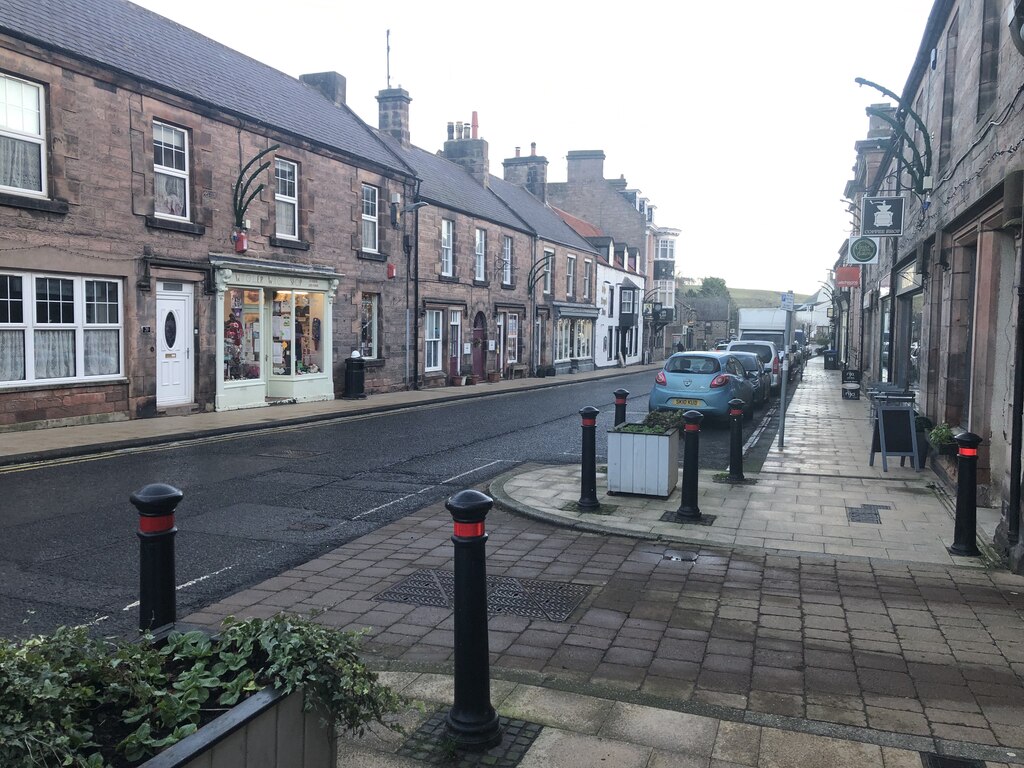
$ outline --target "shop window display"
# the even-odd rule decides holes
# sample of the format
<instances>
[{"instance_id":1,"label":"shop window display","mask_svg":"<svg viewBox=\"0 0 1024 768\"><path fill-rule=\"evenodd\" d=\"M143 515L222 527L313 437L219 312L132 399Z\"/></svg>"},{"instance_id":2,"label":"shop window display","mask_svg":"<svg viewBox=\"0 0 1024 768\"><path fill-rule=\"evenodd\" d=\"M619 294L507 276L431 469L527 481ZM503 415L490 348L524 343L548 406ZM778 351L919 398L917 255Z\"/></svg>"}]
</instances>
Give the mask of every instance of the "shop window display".
<instances>
[{"instance_id":1,"label":"shop window display","mask_svg":"<svg viewBox=\"0 0 1024 768\"><path fill-rule=\"evenodd\" d=\"M322 337L324 298L323 294L300 291L276 291L273 298L271 318L273 335L272 340L272 374L285 376L315 374L323 372L323 342Z\"/></svg>"},{"instance_id":2,"label":"shop window display","mask_svg":"<svg viewBox=\"0 0 1024 768\"><path fill-rule=\"evenodd\" d=\"M225 292L224 361L224 381L251 380L261 378L260 353L260 320L262 301L262 290L233 288Z\"/></svg>"}]
</instances>

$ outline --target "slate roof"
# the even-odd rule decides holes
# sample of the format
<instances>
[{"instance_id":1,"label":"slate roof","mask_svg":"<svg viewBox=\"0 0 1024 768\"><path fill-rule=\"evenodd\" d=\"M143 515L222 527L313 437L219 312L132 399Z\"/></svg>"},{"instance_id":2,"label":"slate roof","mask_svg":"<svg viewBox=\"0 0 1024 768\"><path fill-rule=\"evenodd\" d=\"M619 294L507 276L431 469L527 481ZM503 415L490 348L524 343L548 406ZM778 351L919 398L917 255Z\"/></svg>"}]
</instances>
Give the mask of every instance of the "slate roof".
<instances>
[{"instance_id":1,"label":"slate roof","mask_svg":"<svg viewBox=\"0 0 1024 768\"><path fill-rule=\"evenodd\" d=\"M595 249L559 216L554 209L539 200L525 188L509 183L498 177L492 175L489 181L491 190L522 218L529 224L538 237L549 242L560 244L577 251L592 253L596 255Z\"/></svg>"},{"instance_id":2,"label":"slate roof","mask_svg":"<svg viewBox=\"0 0 1024 768\"><path fill-rule=\"evenodd\" d=\"M410 166L421 180L419 198L442 208L446 208L497 223L533 235L531 228L507 206L499 197L479 183L461 166L443 157L412 146L403 147L399 142L386 134L380 134L381 139Z\"/></svg>"},{"instance_id":3,"label":"slate roof","mask_svg":"<svg viewBox=\"0 0 1024 768\"><path fill-rule=\"evenodd\" d=\"M409 173L373 131L347 107L338 107L313 88L288 75L218 43L164 17L123 0L1 0L0 5L0 30L52 49L108 67L136 79L308 139L341 152L402 173Z\"/></svg>"}]
</instances>

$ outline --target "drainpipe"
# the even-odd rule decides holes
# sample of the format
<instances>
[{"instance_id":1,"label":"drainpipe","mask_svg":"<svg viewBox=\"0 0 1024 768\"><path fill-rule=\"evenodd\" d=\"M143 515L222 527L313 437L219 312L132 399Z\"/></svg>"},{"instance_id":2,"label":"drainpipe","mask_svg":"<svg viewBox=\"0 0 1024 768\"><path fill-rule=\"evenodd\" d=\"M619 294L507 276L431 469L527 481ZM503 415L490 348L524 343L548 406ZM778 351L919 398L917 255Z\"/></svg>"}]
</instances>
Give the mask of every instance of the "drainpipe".
<instances>
[{"instance_id":1,"label":"drainpipe","mask_svg":"<svg viewBox=\"0 0 1024 768\"><path fill-rule=\"evenodd\" d=\"M413 273L414 286L413 320L413 355L412 390L419 390L419 323L420 311L419 286L420 282L419 275L419 207L415 207L414 212ZM414 197L414 203L419 201L420 182L417 178Z\"/></svg>"},{"instance_id":2,"label":"drainpipe","mask_svg":"<svg viewBox=\"0 0 1024 768\"><path fill-rule=\"evenodd\" d=\"M1024 425L1024 367L1021 363L1024 352L1024 253L1015 246L1016 257L1019 267L1016 291L1017 295L1017 311L1014 346L1014 376L1011 415L1010 493L1007 526L1007 539L1010 546L1016 545L1020 539L1021 468L1022 433Z\"/></svg>"}]
</instances>

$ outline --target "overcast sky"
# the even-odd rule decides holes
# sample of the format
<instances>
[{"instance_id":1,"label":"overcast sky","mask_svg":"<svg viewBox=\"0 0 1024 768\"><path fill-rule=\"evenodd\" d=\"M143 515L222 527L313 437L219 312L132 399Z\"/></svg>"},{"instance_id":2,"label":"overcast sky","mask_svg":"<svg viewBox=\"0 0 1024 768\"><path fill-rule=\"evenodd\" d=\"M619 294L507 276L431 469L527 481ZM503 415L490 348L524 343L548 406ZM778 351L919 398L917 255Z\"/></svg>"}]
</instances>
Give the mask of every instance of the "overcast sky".
<instances>
[{"instance_id":1,"label":"overcast sky","mask_svg":"<svg viewBox=\"0 0 1024 768\"><path fill-rule=\"evenodd\" d=\"M388 86L387 33L390 28L390 85L410 92L412 143L431 152L442 148L448 121L468 121L477 110L481 137L488 141L491 173L502 176L501 161L534 142L549 162L549 180L565 181L568 150L604 150L606 179L622 176L656 206L655 224L681 229L676 252L678 274L694 277L718 276L733 287L814 292L834 262L851 225L841 198L855 158L854 143L867 135L866 105L885 100L877 91L854 84L860 76L901 94L920 43L933 0L778 0L670 0L666 2L579 2L575 0L455 2L412 0L371 3L348 0L142 0L139 4L291 75L333 70L347 77L348 104L368 125L377 126L377 92Z\"/></svg>"}]
</instances>

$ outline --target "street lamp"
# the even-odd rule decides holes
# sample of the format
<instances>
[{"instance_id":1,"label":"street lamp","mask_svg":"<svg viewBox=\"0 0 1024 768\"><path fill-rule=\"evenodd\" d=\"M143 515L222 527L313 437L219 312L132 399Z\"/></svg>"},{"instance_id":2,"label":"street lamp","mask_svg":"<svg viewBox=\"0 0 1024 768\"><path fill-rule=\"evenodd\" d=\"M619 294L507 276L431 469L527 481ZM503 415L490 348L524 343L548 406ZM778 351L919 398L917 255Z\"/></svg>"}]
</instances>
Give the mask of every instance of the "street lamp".
<instances>
[{"instance_id":1,"label":"street lamp","mask_svg":"<svg viewBox=\"0 0 1024 768\"><path fill-rule=\"evenodd\" d=\"M418 311L413 311L419 304L418 256L419 252L419 209L428 205L426 201L417 201L400 209L402 213L414 212L414 230L411 244L406 237L403 244L407 259L406 270L406 317L405 328L406 367L405 374L406 388L410 388L410 347L412 347L412 389L418 389L418 356L419 316ZM409 289L410 278L414 286L414 301L410 308ZM415 341L413 346L410 334Z\"/></svg>"},{"instance_id":2,"label":"street lamp","mask_svg":"<svg viewBox=\"0 0 1024 768\"><path fill-rule=\"evenodd\" d=\"M538 322L536 294L536 284L548 274L553 254L545 251L542 256L535 259L530 268L527 279L527 295L532 300L533 330L534 342L531 346L531 368L536 375L537 359L540 354L540 335L538 331Z\"/></svg>"}]
</instances>

